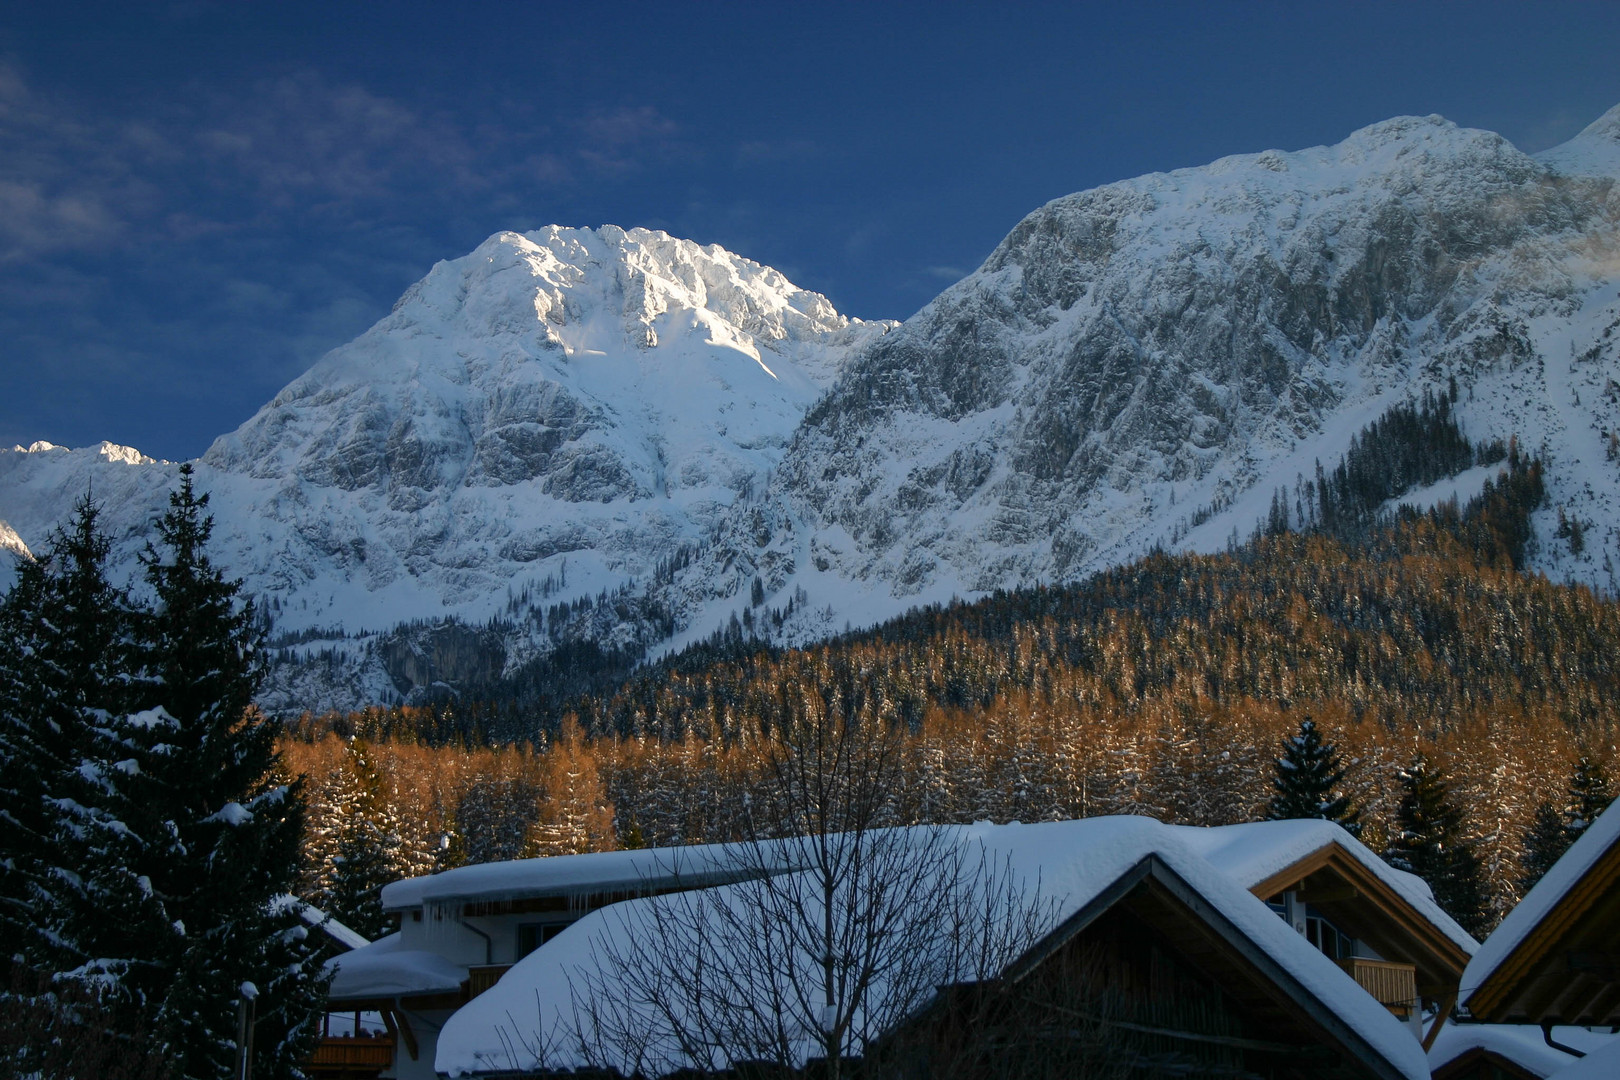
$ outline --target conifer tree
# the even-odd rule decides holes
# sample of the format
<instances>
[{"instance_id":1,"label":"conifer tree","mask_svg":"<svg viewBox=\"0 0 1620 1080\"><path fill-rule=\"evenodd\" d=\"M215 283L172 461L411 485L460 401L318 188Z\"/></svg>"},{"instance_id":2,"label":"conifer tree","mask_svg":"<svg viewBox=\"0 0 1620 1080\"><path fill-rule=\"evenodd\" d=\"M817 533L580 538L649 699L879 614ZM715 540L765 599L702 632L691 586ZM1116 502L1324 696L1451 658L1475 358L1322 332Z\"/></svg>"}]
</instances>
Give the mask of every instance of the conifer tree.
<instances>
[{"instance_id":1,"label":"conifer tree","mask_svg":"<svg viewBox=\"0 0 1620 1080\"><path fill-rule=\"evenodd\" d=\"M293 1077L311 1044L325 984L298 913L286 897L301 826L297 788L272 784L275 728L248 708L260 671L251 614L203 553L210 526L184 467L181 486L158 530L164 553L149 549L146 568L157 606L137 607L105 578L108 543L97 529L96 507L86 498L39 564L24 565L0 612L9 647L0 668L0 810L6 820L0 900L12 967L34 980L78 983L119 1034L163 1058L175 1078L217 1078L235 1059L235 1000L250 981L260 996L255 1075Z\"/></svg>"},{"instance_id":2,"label":"conifer tree","mask_svg":"<svg viewBox=\"0 0 1620 1080\"><path fill-rule=\"evenodd\" d=\"M506 775L478 776L467 788L456 810L454 832L460 839L464 861L470 863L502 861L522 857L530 829L538 819L541 793L537 785L525 777Z\"/></svg>"},{"instance_id":3,"label":"conifer tree","mask_svg":"<svg viewBox=\"0 0 1620 1080\"><path fill-rule=\"evenodd\" d=\"M1615 797L1606 771L1601 762L1584 753L1578 759L1568 785L1568 803L1565 813L1565 831L1570 845L1581 836L1594 819L1607 808Z\"/></svg>"},{"instance_id":4,"label":"conifer tree","mask_svg":"<svg viewBox=\"0 0 1620 1080\"><path fill-rule=\"evenodd\" d=\"M57 815L50 802L50 778L60 775L69 756L77 724L66 728L44 720L50 712L62 710L69 691L48 653L54 643L53 624L45 622L44 611L56 583L51 572L61 551L19 564L17 579L0 608L0 717L0 938L8 943L0 959L6 966L7 985L15 985L24 978L13 966L38 972L49 942L38 917L44 897L40 890ZM47 681L46 673L59 676Z\"/></svg>"},{"instance_id":5,"label":"conifer tree","mask_svg":"<svg viewBox=\"0 0 1620 1080\"><path fill-rule=\"evenodd\" d=\"M129 790L141 768L136 748L119 743L120 717L135 704L141 681L134 648L136 613L126 595L109 584L104 571L109 545L97 528L98 508L87 496L76 505L72 525L55 533L45 557L19 566L19 579L0 609L0 627L7 645L0 653L0 866L0 926L9 945L7 963L18 963L35 978L72 978L85 983L112 1008L139 1007L141 990L125 981L141 955L144 933L165 934L167 919L131 865L143 841L124 821L133 808Z\"/></svg>"},{"instance_id":6,"label":"conifer tree","mask_svg":"<svg viewBox=\"0 0 1620 1080\"><path fill-rule=\"evenodd\" d=\"M1488 902L1485 893L1478 856L1464 834L1462 813L1452 800L1449 784L1444 774L1420 753L1399 774L1403 793L1396 812L1395 834L1383 856L1395 868L1419 875L1430 885L1438 905L1474 936L1483 938L1489 928Z\"/></svg>"},{"instance_id":7,"label":"conifer tree","mask_svg":"<svg viewBox=\"0 0 1620 1080\"><path fill-rule=\"evenodd\" d=\"M1520 861L1522 872L1519 884L1521 894L1526 893L1541 879L1567 848L1568 841L1562 816L1550 803L1542 802L1535 808L1531 823L1523 836L1523 850Z\"/></svg>"},{"instance_id":8,"label":"conifer tree","mask_svg":"<svg viewBox=\"0 0 1620 1080\"><path fill-rule=\"evenodd\" d=\"M1577 758L1566 788L1562 812L1547 803L1538 804L1531 826L1524 835L1521 888L1527 892L1584 832L1589 825L1614 799L1608 775L1601 762L1584 753Z\"/></svg>"},{"instance_id":9,"label":"conifer tree","mask_svg":"<svg viewBox=\"0 0 1620 1080\"><path fill-rule=\"evenodd\" d=\"M1346 796L1334 794L1346 775L1336 745L1323 741L1313 719L1307 716L1301 721L1299 734L1282 739L1282 754L1276 759L1272 781L1273 794L1265 815L1265 820L1322 819L1338 823L1353 835L1359 835L1359 815Z\"/></svg>"},{"instance_id":10,"label":"conifer tree","mask_svg":"<svg viewBox=\"0 0 1620 1080\"><path fill-rule=\"evenodd\" d=\"M172 838L167 857L149 873L153 888L184 935L175 954L166 956L168 990L155 1009L153 1038L165 1049L178 1077L214 1078L229 1070L235 1058L236 1002L249 982L257 993L254 1076L293 1077L314 1043L316 1016L324 1005L325 977L290 893L305 810L300 783L277 783L276 725L251 705L264 669L252 607L239 598L239 583L226 579L205 552L213 521L206 513L207 495L195 495L191 467L182 465L179 488L157 527L159 545L149 545L143 563L157 603L144 633L154 701L173 722L159 732L164 752L152 754L145 814Z\"/></svg>"},{"instance_id":11,"label":"conifer tree","mask_svg":"<svg viewBox=\"0 0 1620 1080\"><path fill-rule=\"evenodd\" d=\"M426 873L438 873L467 864L467 853L465 840L459 831L452 825L448 830L441 834L438 847L434 850L431 864L423 871Z\"/></svg>"}]
</instances>

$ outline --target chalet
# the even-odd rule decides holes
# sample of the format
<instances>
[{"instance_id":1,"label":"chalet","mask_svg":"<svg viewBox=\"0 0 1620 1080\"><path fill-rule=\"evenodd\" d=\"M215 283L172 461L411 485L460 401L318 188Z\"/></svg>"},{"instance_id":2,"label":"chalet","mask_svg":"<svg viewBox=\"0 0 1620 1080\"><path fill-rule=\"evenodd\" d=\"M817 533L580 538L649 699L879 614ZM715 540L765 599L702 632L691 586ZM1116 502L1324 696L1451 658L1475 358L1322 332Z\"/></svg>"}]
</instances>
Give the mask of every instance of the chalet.
<instances>
[{"instance_id":1,"label":"chalet","mask_svg":"<svg viewBox=\"0 0 1620 1080\"><path fill-rule=\"evenodd\" d=\"M390 884L382 890L382 907L399 919L399 932L334 960L323 1039L309 1073L320 1080L354 1080L382 1075L410 1080L433 1078L437 1034L452 1014L495 984L510 968L584 916L608 904L675 890L723 885L752 870L727 870L739 845L710 845L661 850L622 851L474 865Z\"/></svg>"},{"instance_id":2,"label":"chalet","mask_svg":"<svg viewBox=\"0 0 1620 1080\"><path fill-rule=\"evenodd\" d=\"M1465 969L1459 991L1461 1019L1429 1052L1435 1077L1444 1080L1542 1080L1549 1077L1620 1076L1620 1041L1611 1034L1620 1023L1620 813L1610 810L1599 817L1487 939Z\"/></svg>"},{"instance_id":3,"label":"chalet","mask_svg":"<svg viewBox=\"0 0 1620 1080\"><path fill-rule=\"evenodd\" d=\"M1176 829L1137 819L1098 819L1089 831L1126 833L1117 861L1088 868L1072 914L990 985L953 987L935 1002L929 1061L942 1061L969 1075L1068 1075L1039 1039L1054 1030L1073 1035L1077 1018L1092 1018L1091 1038L1105 1040L1106 1052L1137 1061L1135 1075L1246 1075L1296 1079L1427 1076L1417 1028L1422 1006L1419 984L1449 997L1444 972L1459 973L1473 942L1435 907L1423 886L1389 871L1339 828L1319 822L1266 823L1217 829ZM996 1068L975 1069L971 1049L984 1027L1007 1033L995 1044ZM1104 838L1078 835L1071 857L1088 861Z\"/></svg>"},{"instance_id":4,"label":"chalet","mask_svg":"<svg viewBox=\"0 0 1620 1080\"><path fill-rule=\"evenodd\" d=\"M1336 825L1317 821L1272 822L1208 829L1168 826L1140 817L955 829L962 843L980 843L1061 904L1057 927L996 982L1037 994L1081 958L1113 972L1114 1028L1128 1033L1141 1053L1278 1077L1428 1077L1419 1020L1448 1004L1476 943L1437 907L1423 882L1390 868ZM615 924L605 906L646 904L651 894L698 887L724 889L757 860L735 858L736 844L709 847L617 852L473 866L390 885L383 905L400 919L400 932L333 961L332 1014L355 1014L382 1028L391 1057L322 1076L430 1077L523 1072L540 1064L522 1059L525 1031L557 1023L568 1007L569 972L588 960L596 936ZM991 986L951 987L917 1023L937 1022ZM1181 1002L1174 1016L1153 1003Z\"/></svg>"}]
</instances>

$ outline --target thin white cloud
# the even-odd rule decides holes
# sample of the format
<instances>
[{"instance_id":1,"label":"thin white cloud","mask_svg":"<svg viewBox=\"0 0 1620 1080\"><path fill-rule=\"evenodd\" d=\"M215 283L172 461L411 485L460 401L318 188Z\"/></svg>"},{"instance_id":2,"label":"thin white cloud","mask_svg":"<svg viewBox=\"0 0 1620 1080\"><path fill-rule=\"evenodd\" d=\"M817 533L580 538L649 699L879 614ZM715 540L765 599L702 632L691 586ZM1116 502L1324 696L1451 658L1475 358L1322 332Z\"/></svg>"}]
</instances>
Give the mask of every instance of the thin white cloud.
<instances>
[{"instance_id":1,"label":"thin white cloud","mask_svg":"<svg viewBox=\"0 0 1620 1080\"><path fill-rule=\"evenodd\" d=\"M601 174L625 173L641 168L651 159L664 157L680 150L677 125L651 105L588 110L575 124L582 141L575 152L585 169Z\"/></svg>"}]
</instances>

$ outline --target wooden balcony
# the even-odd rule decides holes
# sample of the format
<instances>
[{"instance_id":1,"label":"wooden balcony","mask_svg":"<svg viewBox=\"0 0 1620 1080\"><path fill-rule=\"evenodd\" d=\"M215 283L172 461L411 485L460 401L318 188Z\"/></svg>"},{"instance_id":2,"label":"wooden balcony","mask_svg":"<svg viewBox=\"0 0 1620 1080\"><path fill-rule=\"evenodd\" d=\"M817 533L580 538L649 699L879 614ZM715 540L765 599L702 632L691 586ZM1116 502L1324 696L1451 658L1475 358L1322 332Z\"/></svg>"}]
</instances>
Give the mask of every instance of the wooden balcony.
<instances>
[{"instance_id":1,"label":"wooden balcony","mask_svg":"<svg viewBox=\"0 0 1620 1080\"><path fill-rule=\"evenodd\" d=\"M1417 1003L1416 978L1415 967L1410 964L1354 957L1338 961L1341 968L1378 1001L1398 1017L1406 1020Z\"/></svg>"},{"instance_id":2,"label":"wooden balcony","mask_svg":"<svg viewBox=\"0 0 1620 1080\"><path fill-rule=\"evenodd\" d=\"M469 998L476 997L493 986L512 965L485 965L469 967L468 992Z\"/></svg>"},{"instance_id":3,"label":"wooden balcony","mask_svg":"<svg viewBox=\"0 0 1620 1080\"><path fill-rule=\"evenodd\" d=\"M372 1078L393 1064L394 1040L387 1036L369 1037L336 1037L328 1036L321 1039L306 1066L308 1075L326 1080Z\"/></svg>"}]
</instances>

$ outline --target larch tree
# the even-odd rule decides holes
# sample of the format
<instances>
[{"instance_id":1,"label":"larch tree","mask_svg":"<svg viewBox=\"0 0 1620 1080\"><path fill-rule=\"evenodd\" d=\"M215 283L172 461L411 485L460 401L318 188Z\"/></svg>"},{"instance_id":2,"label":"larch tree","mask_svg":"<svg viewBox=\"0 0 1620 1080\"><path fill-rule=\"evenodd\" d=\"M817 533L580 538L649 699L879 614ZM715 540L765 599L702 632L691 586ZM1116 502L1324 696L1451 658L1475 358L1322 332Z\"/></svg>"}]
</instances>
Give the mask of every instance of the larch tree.
<instances>
[{"instance_id":1,"label":"larch tree","mask_svg":"<svg viewBox=\"0 0 1620 1080\"><path fill-rule=\"evenodd\" d=\"M614 839L614 813L601 780L596 761L575 717L570 714L540 760L544 798L539 807L537 818L530 827L524 849L524 856L564 855L609 849Z\"/></svg>"},{"instance_id":2,"label":"larch tree","mask_svg":"<svg viewBox=\"0 0 1620 1080\"><path fill-rule=\"evenodd\" d=\"M400 825L387 784L366 744L356 739L349 744L344 760L340 763L336 797L337 825L325 887L318 899L335 919L372 940L387 932L389 924L381 905L380 894L383 886L406 875L400 872L403 843Z\"/></svg>"}]
</instances>

